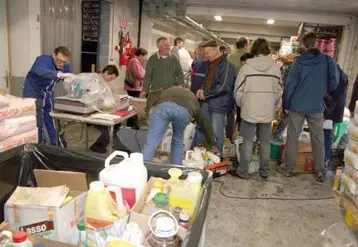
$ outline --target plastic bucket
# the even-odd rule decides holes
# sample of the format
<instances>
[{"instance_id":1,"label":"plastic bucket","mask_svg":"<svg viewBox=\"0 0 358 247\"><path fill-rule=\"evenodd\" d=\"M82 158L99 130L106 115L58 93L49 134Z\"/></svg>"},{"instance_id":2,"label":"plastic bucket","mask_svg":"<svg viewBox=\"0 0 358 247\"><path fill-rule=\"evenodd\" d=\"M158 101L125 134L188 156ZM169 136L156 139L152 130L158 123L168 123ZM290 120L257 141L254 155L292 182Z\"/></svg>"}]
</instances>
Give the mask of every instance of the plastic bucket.
<instances>
[{"instance_id":1,"label":"plastic bucket","mask_svg":"<svg viewBox=\"0 0 358 247\"><path fill-rule=\"evenodd\" d=\"M273 142L271 142L270 156L272 160L276 160L280 158L280 147L281 143Z\"/></svg>"}]
</instances>

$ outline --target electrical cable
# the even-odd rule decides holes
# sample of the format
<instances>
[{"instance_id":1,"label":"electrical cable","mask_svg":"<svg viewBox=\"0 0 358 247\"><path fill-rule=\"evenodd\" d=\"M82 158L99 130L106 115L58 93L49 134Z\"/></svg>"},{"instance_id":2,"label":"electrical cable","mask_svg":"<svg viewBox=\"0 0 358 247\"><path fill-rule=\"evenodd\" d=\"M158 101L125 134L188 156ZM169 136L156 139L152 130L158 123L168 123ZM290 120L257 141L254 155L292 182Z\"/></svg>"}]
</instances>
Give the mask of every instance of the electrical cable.
<instances>
[{"instance_id":1,"label":"electrical cable","mask_svg":"<svg viewBox=\"0 0 358 247\"><path fill-rule=\"evenodd\" d=\"M268 200L287 201L311 201L326 200L330 200L335 198L332 196L328 197L324 197L306 198L292 198L274 197L252 197L236 196L232 196L225 194L224 190L223 192L223 187L225 184L225 182L221 181L214 180L212 181L221 184L219 188L219 191L221 195L227 198L232 199L251 200Z\"/></svg>"}]
</instances>

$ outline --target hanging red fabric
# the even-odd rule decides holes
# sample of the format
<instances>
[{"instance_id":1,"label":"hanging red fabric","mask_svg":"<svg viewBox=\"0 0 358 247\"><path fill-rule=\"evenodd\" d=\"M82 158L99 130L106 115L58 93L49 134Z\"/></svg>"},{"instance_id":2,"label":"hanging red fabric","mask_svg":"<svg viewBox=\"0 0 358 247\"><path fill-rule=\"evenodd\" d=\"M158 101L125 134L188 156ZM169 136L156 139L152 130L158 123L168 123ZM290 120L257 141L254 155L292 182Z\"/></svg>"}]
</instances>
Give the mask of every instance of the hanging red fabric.
<instances>
[{"instance_id":1,"label":"hanging red fabric","mask_svg":"<svg viewBox=\"0 0 358 247\"><path fill-rule=\"evenodd\" d=\"M118 39L119 37L118 46L118 50L117 50L119 54L119 65L121 66L125 66L127 63L125 56L123 53L124 49L124 44L123 46L124 40L124 34L122 29L120 29L120 31L118 33Z\"/></svg>"},{"instance_id":2,"label":"hanging red fabric","mask_svg":"<svg viewBox=\"0 0 358 247\"><path fill-rule=\"evenodd\" d=\"M133 43L131 39L130 40L129 31L127 31L124 38L123 43L123 47L124 51L123 52L126 58L127 59L131 58L132 54L133 47Z\"/></svg>"}]
</instances>

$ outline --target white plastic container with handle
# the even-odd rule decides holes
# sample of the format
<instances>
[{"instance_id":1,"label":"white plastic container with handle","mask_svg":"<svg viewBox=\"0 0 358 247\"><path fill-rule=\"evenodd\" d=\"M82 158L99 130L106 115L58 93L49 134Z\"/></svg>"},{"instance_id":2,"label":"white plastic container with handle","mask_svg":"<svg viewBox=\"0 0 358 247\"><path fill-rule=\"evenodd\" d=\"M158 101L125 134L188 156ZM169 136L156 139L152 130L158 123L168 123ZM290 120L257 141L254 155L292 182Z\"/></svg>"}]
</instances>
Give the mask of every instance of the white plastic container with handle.
<instances>
[{"instance_id":1,"label":"white plastic container with handle","mask_svg":"<svg viewBox=\"0 0 358 247\"><path fill-rule=\"evenodd\" d=\"M117 208L122 208L124 201L131 209L135 203L139 198L147 182L148 173L143 161L143 155L140 153L132 153L130 158L126 152L119 151L115 151L105 160L105 169L100 172L99 177L100 181L102 181L110 192L113 198L117 204ZM110 162L117 156L122 156L124 160L117 164L110 165Z\"/></svg>"}]
</instances>

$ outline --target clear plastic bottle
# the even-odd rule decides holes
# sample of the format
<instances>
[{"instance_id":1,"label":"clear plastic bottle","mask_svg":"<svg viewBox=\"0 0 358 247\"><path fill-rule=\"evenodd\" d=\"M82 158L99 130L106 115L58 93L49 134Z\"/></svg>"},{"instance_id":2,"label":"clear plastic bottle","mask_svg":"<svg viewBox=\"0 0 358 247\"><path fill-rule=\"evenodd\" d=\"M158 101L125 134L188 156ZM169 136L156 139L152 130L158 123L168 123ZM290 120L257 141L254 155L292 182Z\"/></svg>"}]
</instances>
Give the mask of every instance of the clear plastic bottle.
<instances>
[{"instance_id":1,"label":"clear plastic bottle","mask_svg":"<svg viewBox=\"0 0 358 247\"><path fill-rule=\"evenodd\" d=\"M79 221L77 225L77 228L79 232L78 244L76 245L79 247L84 247L88 246L86 244L86 224L84 219L83 219Z\"/></svg>"},{"instance_id":2,"label":"clear plastic bottle","mask_svg":"<svg viewBox=\"0 0 358 247\"><path fill-rule=\"evenodd\" d=\"M153 199L146 203L143 209L142 213L146 215L150 216L156 212L160 210L168 210L169 208L169 201L168 196L164 193L157 193L154 197Z\"/></svg>"}]
</instances>

